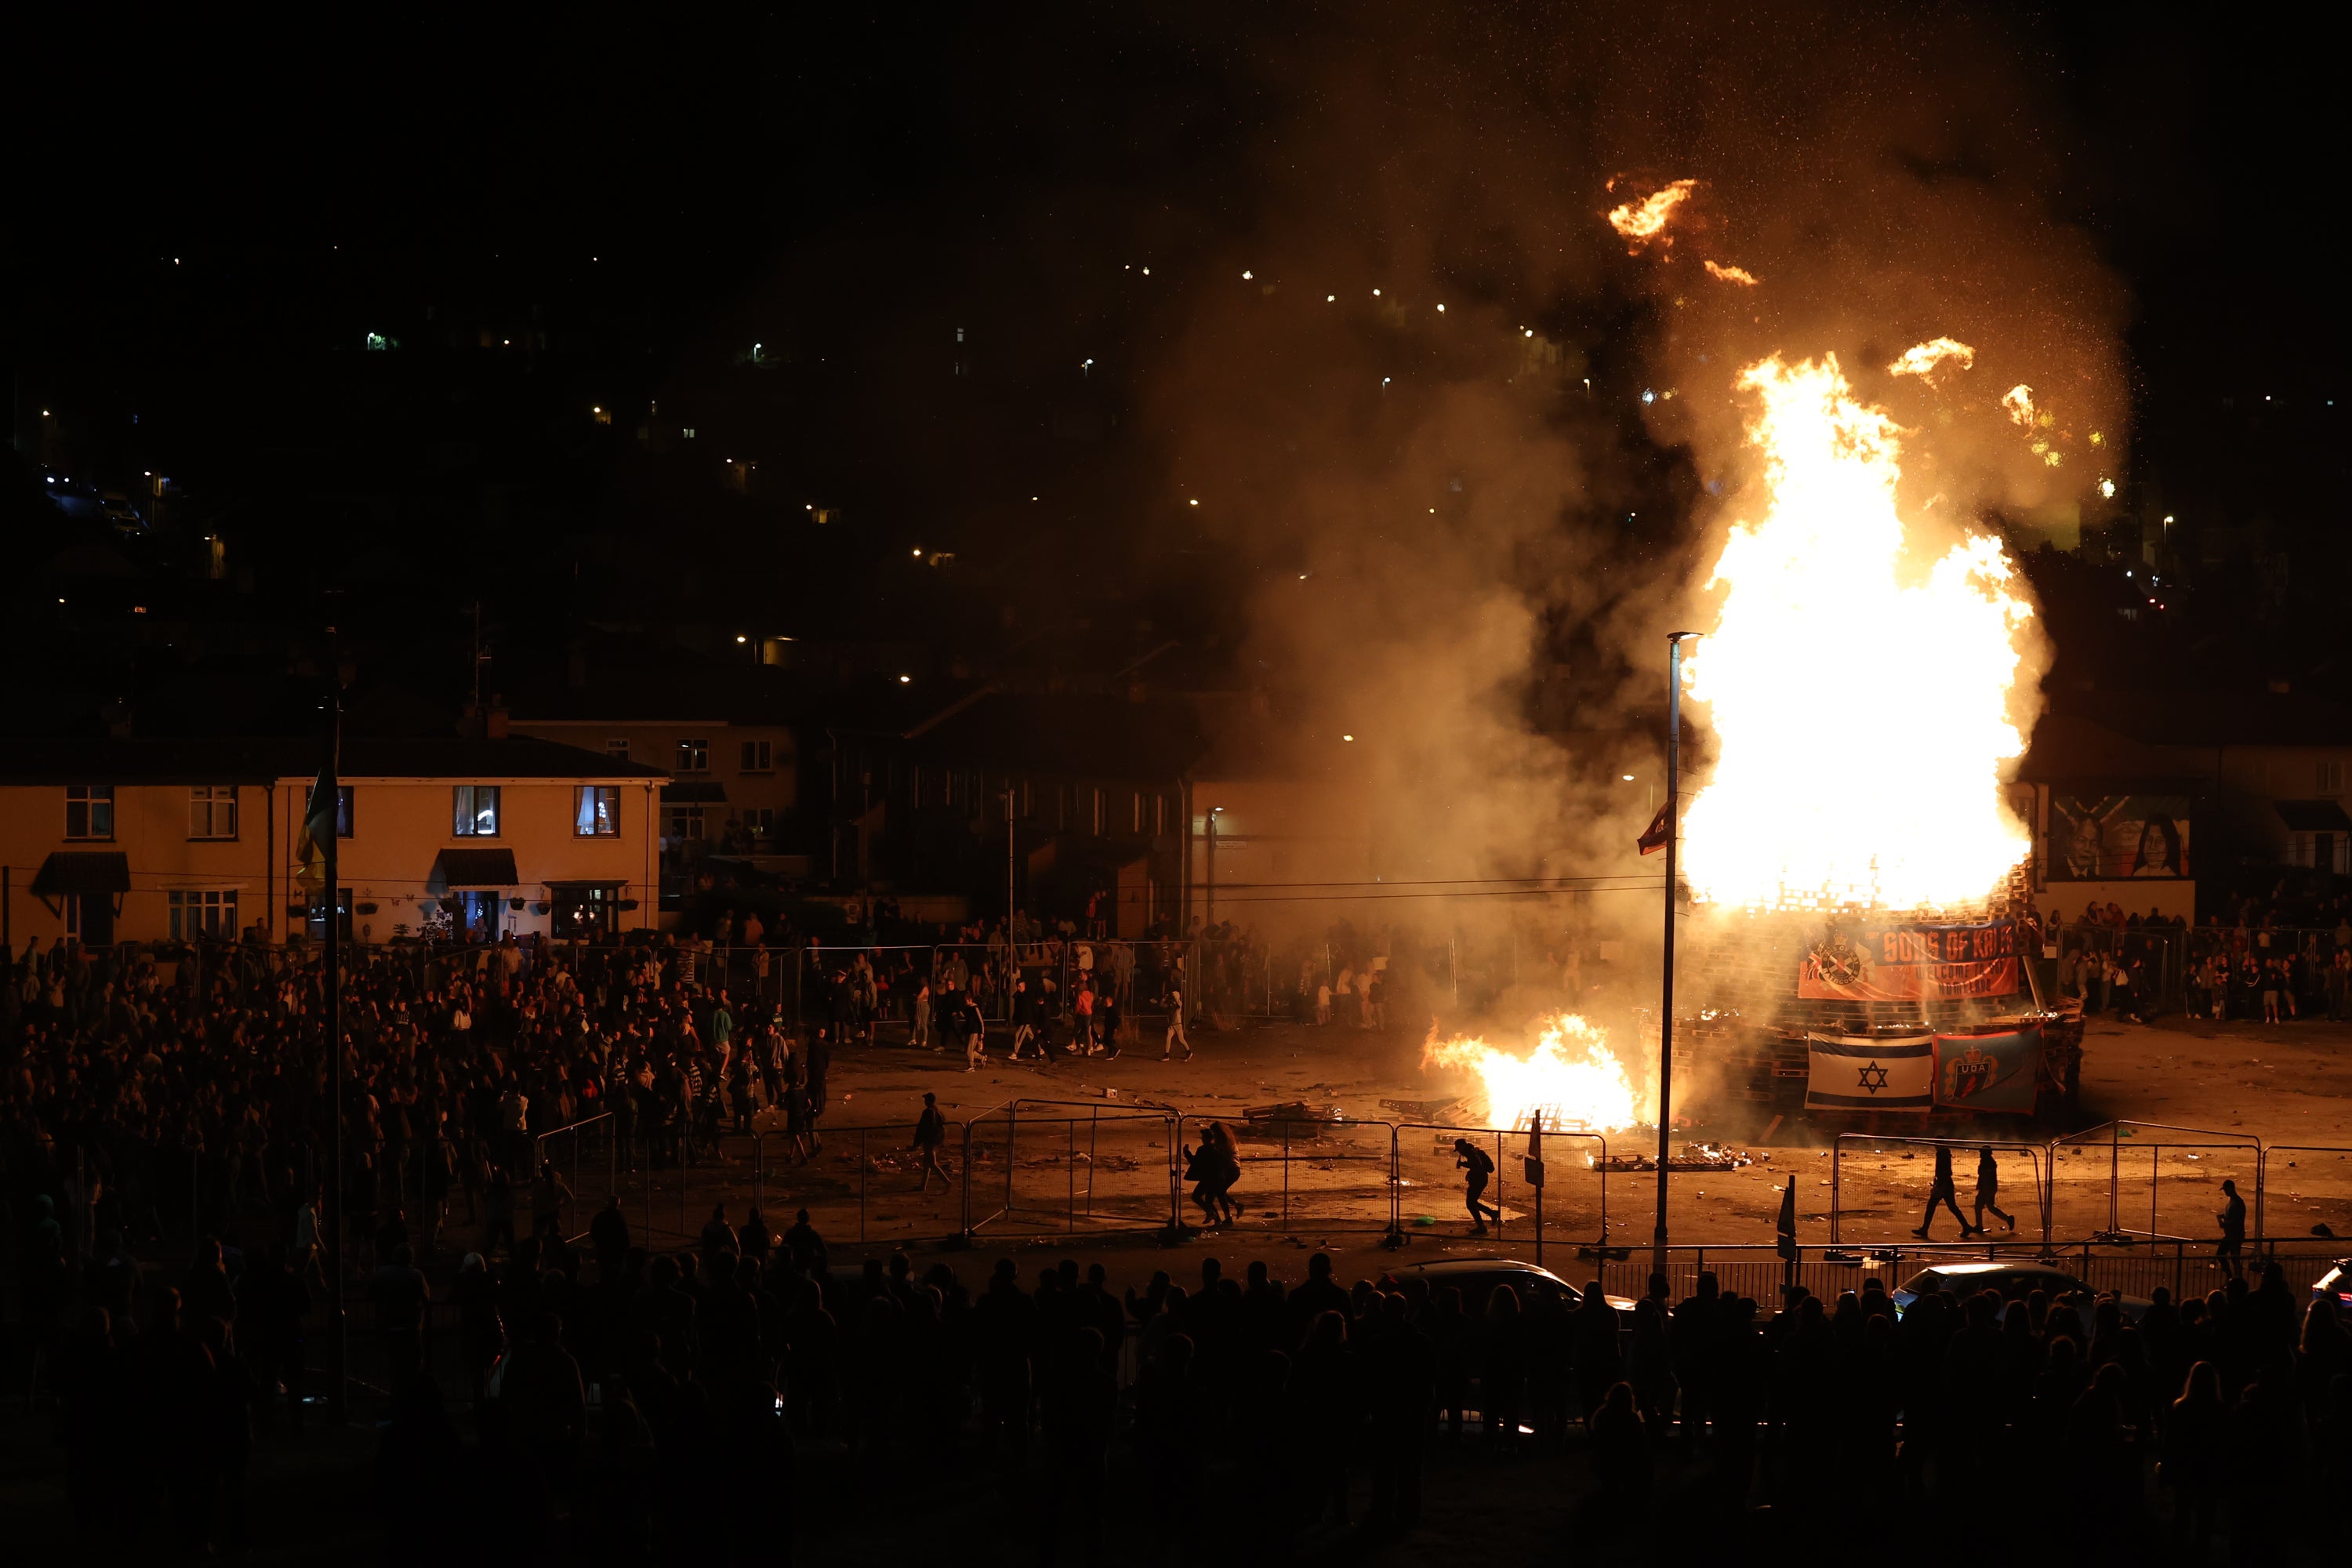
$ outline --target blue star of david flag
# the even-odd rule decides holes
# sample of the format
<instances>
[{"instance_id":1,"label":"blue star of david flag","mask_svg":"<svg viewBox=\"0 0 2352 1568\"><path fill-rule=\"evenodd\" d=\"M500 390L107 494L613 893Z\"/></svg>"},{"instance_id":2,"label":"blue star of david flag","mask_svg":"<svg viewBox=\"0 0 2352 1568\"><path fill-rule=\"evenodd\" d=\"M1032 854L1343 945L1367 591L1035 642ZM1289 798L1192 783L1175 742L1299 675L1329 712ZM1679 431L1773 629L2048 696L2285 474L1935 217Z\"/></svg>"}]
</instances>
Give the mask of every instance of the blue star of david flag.
<instances>
[{"instance_id":1,"label":"blue star of david flag","mask_svg":"<svg viewBox=\"0 0 2352 1568\"><path fill-rule=\"evenodd\" d=\"M1808 1037L1810 1067L1806 1102L1808 1110L1867 1110L1926 1112L1933 1108L1936 1084L1935 1043L1931 1035L1895 1038L1870 1038L1812 1035Z\"/></svg>"}]
</instances>

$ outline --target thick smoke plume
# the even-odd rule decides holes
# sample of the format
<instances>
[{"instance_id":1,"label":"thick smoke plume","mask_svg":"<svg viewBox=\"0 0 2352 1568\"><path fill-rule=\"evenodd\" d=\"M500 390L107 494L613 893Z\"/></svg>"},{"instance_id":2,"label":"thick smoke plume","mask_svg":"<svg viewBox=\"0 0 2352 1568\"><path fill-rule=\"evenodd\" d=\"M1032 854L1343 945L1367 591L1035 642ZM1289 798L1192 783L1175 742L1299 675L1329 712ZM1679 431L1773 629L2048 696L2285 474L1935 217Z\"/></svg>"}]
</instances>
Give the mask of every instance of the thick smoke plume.
<instances>
[{"instance_id":1,"label":"thick smoke plume","mask_svg":"<svg viewBox=\"0 0 2352 1568\"><path fill-rule=\"evenodd\" d=\"M1347 763L1369 774L1383 827L1375 858L1391 877L1654 874L1631 849L1654 796L1666 629L1706 624L1704 580L1752 474L1733 381L1755 359L1836 354L1858 389L1911 429L1904 501L1910 516L1979 530L1990 511L2028 521L2080 498L2121 459L2120 290L2066 214L2066 132L2035 40L1959 13L1919 21L1822 7L1672 6L1661 8L1373 10L1331 15L1255 52L1247 68L1276 110L1188 298L1143 413L1165 436L1171 484L1213 499L1200 519L1254 601L1249 650L1272 729L1307 773ZM1659 235L1630 241L1606 221L1610 208L1687 179ZM1905 350L1947 335L1975 351L1926 376L1891 374ZM2024 383L2049 420L2021 428L1999 399ZM1839 763L1822 787L1867 787L1867 772Z\"/></svg>"}]
</instances>

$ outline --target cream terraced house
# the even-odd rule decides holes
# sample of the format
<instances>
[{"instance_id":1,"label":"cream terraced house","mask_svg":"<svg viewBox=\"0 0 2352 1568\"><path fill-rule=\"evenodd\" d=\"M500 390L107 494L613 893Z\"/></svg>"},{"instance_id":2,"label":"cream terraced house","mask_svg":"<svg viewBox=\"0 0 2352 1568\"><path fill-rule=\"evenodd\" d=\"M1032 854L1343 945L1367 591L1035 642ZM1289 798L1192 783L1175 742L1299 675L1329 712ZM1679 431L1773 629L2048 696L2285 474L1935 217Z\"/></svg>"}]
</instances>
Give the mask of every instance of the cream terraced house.
<instances>
[{"instance_id":1,"label":"cream terraced house","mask_svg":"<svg viewBox=\"0 0 2352 1568\"><path fill-rule=\"evenodd\" d=\"M299 930L322 937L328 903L308 898L298 880L301 821L323 752L317 742L278 739L76 739L0 742L0 931L16 943L67 937L90 945L257 934L277 942ZM338 916L343 930L362 943L421 934L429 921L485 941L508 933L587 937L655 926L657 915L660 769L533 737L346 738L341 745Z\"/></svg>"}]
</instances>

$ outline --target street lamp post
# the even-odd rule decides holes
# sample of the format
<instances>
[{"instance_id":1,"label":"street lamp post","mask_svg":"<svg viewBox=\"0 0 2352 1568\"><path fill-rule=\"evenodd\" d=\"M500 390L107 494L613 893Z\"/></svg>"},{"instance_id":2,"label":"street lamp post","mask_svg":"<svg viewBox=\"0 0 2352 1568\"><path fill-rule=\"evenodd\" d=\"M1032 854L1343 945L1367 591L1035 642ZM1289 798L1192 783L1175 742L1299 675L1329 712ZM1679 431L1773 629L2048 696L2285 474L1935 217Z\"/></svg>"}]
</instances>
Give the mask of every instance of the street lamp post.
<instances>
[{"instance_id":1,"label":"street lamp post","mask_svg":"<svg viewBox=\"0 0 2352 1568\"><path fill-rule=\"evenodd\" d=\"M1653 1274L1664 1274L1667 1268L1672 1055L1679 824L1680 691L1683 640L1702 635L1690 632L1669 633L1670 664L1666 760L1664 927L1656 1174L1656 1208L1654 1244Z\"/></svg>"}]
</instances>

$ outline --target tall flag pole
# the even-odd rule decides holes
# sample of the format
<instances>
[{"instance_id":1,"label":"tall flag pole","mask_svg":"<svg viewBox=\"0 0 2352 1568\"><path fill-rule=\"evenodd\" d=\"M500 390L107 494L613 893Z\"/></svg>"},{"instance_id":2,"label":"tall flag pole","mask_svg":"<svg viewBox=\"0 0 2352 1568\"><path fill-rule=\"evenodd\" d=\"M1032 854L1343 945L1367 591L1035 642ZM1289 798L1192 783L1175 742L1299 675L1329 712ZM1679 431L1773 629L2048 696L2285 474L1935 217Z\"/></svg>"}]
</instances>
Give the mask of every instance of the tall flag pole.
<instances>
[{"instance_id":1,"label":"tall flag pole","mask_svg":"<svg viewBox=\"0 0 2352 1568\"><path fill-rule=\"evenodd\" d=\"M348 1391L344 1239L344 1180L345 1063L341 1037L339 842L340 658L335 627L329 627L329 720L325 757L307 804L300 844L305 879L318 878L311 906L325 909L322 964L325 1037L330 1063L329 1178L326 1186L325 1219L331 1291L331 1331L329 1342L330 1419L337 1426L346 1423Z\"/></svg>"},{"instance_id":2,"label":"tall flag pole","mask_svg":"<svg viewBox=\"0 0 2352 1568\"><path fill-rule=\"evenodd\" d=\"M1666 1273L1669 1238L1668 1201L1669 1196L1672 1068L1679 824L1680 695L1683 641L1702 634L1677 631L1669 635L1670 662L1665 800L1662 824L1653 823L1652 833L1663 826L1663 847L1665 854L1663 947L1663 984L1657 1124L1656 1196L1653 1273L1661 1277ZM1643 853L1648 853L1650 834L1644 835Z\"/></svg>"}]
</instances>

